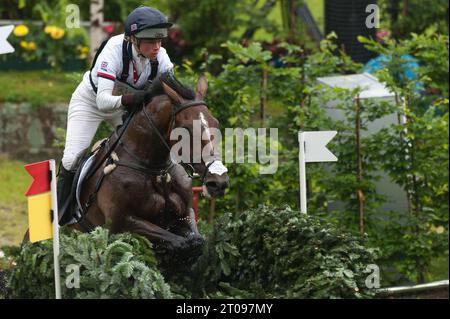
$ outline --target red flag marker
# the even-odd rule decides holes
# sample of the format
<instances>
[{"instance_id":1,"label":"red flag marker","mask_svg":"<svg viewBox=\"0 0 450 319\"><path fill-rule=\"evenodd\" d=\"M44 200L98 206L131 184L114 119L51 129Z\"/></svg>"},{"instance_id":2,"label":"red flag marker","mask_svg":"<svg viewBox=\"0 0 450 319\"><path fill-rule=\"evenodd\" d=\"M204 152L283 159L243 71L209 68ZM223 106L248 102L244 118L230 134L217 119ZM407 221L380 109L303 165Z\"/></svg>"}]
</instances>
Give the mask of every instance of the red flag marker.
<instances>
[{"instance_id":1,"label":"red flag marker","mask_svg":"<svg viewBox=\"0 0 450 319\"><path fill-rule=\"evenodd\" d=\"M31 185L25 195L28 196L34 195L50 191L50 178L49 171L50 173L49 161L40 162L26 165L25 164L25 168L28 172L34 179Z\"/></svg>"},{"instance_id":2,"label":"red flag marker","mask_svg":"<svg viewBox=\"0 0 450 319\"><path fill-rule=\"evenodd\" d=\"M26 194L28 202L28 213L30 242L34 242L53 238L54 267L55 281L55 293L56 299L61 299L61 285L59 257L60 253L59 240L59 231L58 214L57 195L56 168L55 159L26 165L25 168L34 179ZM50 213L53 213L53 222L52 222Z\"/></svg>"}]
</instances>

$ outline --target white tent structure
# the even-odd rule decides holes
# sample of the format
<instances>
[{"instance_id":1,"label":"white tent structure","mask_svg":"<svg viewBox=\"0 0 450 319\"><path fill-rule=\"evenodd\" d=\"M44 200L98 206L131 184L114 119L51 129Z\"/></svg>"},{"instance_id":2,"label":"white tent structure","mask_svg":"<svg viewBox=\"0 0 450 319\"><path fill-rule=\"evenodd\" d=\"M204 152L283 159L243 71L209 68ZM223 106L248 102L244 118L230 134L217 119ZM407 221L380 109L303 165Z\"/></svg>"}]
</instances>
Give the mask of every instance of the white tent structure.
<instances>
[{"instance_id":1,"label":"white tent structure","mask_svg":"<svg viewBox=\"0 0 450 319\"><path fill-rule=\"evenodd\" d=\"M360 74L321 77L316 80L320 83L332 87L352 90L358 88L361 90L359 96L360 102L364 104L364 100L373 99L382 100L394 104L395 102L395 94L389 91L383 83L379 82L377 78L370 74L366 73ZM380 176L380 180L376 182L376 188L378 193L386 196L387 201L381 210L388 211L406 212L408 209L408 201L406 192L398 185L390 179L387 173L381 171L376 173ZM403 116L396 113L392 113L368 123L366 131L362 131L361 134L364 137L377 132L381 129L387 127L392 124L404 123L405 120ZM340 101L333 101L325 106L327 114L335 120L344 120L345 116L344 111L335 107ZM331 210L341 207L343 203L335 202L330 205Z\"/></svg>"}]
</instances>

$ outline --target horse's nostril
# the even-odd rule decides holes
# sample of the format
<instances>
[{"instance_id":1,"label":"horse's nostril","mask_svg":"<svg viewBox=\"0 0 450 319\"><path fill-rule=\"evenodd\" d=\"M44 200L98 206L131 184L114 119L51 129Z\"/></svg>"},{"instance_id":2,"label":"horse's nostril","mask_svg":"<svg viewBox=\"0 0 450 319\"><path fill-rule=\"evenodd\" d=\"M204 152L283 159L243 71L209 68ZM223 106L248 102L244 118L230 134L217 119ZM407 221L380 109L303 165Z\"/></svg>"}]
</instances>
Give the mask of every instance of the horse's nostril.
<instances>
[{"instance_id":1,"label":"horse's nostril","mask_svg":"<svg viewBox=\"0 0 450 319\"><path fill-rule=\"evenodd\" d=\"M212 180L205 183L206 186L209 192L213 197L220 196L224 196L225 192L226 189L229 185L228 181L224 180L226 181L219 180L221 181L216 180Z\"/></svg>"},{"instance_id":2,"label":"horse's nostril","mask_svg":"<svg viewBox=\"0 0 450 319\"><path fill-rule=\"evenodd\" d=\"M210 181L212 182L208 182L207 181L206 186L208 189L212 189L216 190L220 189L219 185L220 184L214 181Z\"/></svg>"},{"instance_id":3,"label":"horse's nostril","mask_svg":"<svg viewBox=\"0 0 450 319\"><path fill-rule=\"evenodd\" d=\"M225 189L229 186L228 183L229 182L225 182L209 181L211 182L207 182L206 185L207 187L216 189L220 190L224 190Z\"/></svg>"}]
</instances>

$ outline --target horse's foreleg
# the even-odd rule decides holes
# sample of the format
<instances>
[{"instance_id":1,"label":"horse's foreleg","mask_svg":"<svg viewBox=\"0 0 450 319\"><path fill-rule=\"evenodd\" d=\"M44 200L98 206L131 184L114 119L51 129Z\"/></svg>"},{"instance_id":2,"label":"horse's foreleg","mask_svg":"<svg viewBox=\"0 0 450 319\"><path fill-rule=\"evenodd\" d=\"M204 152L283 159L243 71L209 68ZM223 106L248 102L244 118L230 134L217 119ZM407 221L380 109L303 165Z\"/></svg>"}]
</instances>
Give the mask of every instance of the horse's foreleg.
<instances>
[{"instance_id":1,"label":"horse's foreleg","mask_svg":"<svg viewBox=\"0 0 450 319\"><path fill-rule=\"evenodd\" d=\"M177 249L182 248L186 241L186 239L181 236L176 235L146 220L136 216L126 216L123 223L119 229L115 229L119 232L127 231L139 234L144 236L150 240L153 243L161 244L168 243L172 246L173 249Z\"/></svg>"},{"instance_id":2,"label":"horse's foreleg","mask_svg":"<svg viewBox=\"0 0 450 319\"><path fill-rule=\"evenodd\" d=\"M201 237L201 236L198 230L197 225L195 218L195 213L193 209L192 208L188 208L187 212L186 217L180 219L179 221L178 230L175 232L177 233L184 237Z\"/></svg>"},{"instance_id":3,"label":"horse's foreleg","mask_svg":"<svg viewBox=\"0 0 450 319\"><path fill-rule=\"evenodd\" d=\"M189 252L184 256L192 261L195 261L197 257L201 254L202 250L205 240L199 232L197 226L195 218L195 213L193 209L189 208L186 213L186 217L180 219L176 228L176 233L186 238L187 239L186 246L186 250Z\"/></svg>"}]
</instances>

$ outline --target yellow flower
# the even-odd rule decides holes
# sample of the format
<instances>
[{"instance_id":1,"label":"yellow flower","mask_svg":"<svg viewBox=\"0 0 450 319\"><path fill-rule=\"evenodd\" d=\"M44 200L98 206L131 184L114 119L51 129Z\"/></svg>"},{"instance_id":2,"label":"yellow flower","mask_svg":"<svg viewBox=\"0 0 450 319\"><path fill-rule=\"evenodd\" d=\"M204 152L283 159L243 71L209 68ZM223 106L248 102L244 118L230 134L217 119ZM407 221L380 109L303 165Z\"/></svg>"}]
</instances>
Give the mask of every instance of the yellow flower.
<instances>
[{"instance_id":1,"label":"yellow flower","mask_svg":"<svg viewBox=\"0 0 450 319\"><path fill-rule=\"evenodd\" d=\"M90 50L89 47L78 45L76 46L78 47L76 47L79 52L79 57L80 59L84 59L87 58Z\"/></svg>"},{"instance_id":2,"label":"yellow flower","mask_svg":"<svg viewBox=\"0 0 450 319\"><path fill-rule=\"evenodd\" d=\"M27 51L32 51L36 50L37 46L35 42L33 41L30 42L22 41L21 40L20 45L21 47Z\"/></svg>"},{"instance_id":3,"label":"yellow flower","mask_svg":"<svg viewBox=\"0 0 450 319\"><path fill-rule=\"evenodd\" d=\"M61 39L64 35L66 30L56 27L51 31L50 35L53 39L57 40Z\"/></svg>"},{"instance_id":4,"label":"yellow flower","mask_svg":"<svg viewBox=\"0 0 450 319\"><path fill-rule=\"evenodd\" d=\"M45 33L51 35L49 36L55 40L60 40L63 36L64 38L65 30L56 26L53 26L49 25L45 27L44 30Z\"/></svg>"},{"instance_id":5,"label":"yellow flower","mask_svg":"<svg viewBox=\"0 0 450 319\"><path fill-rule=\"evenodd\" d=\"M23 25L19 25L14 28L14 35L18 37L22 37L28 34L29 32L29 30L27 26Z\"/></svg>"},{"instance_id":6,"label":"yellow flower","mask_svg":"<svg viewBox=\"0 0 450 319\"><path fill-rule=\"evenodd\" d=\"M36 50L37 46L35 42L33 41L31 41L30 43L29 41L28 48L31 52L32 51Z\"/></svg>"},{"instance_id":7,"label":"yellow flower","mask_svg":"<svg viewBox=\"0 0 450 319\"><path fill-rule=\"evenodd\" d=\"M47 26L44 28L44 32L47 34L48 34L52 33L55 28L54 26Z\"/></svg>"}]
</instances>

